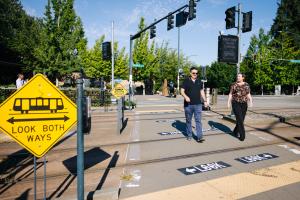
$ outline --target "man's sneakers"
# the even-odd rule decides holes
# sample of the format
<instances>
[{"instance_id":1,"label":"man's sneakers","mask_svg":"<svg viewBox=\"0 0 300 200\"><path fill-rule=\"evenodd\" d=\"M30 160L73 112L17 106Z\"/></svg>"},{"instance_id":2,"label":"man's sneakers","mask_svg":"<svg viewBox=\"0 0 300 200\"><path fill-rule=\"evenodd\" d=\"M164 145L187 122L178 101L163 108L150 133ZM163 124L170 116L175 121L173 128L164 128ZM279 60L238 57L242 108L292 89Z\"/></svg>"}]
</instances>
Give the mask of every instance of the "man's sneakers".
<instances>
[{"instance_id":1,"label":"man's sneakers","mask_svg":"<svg viewBox=\"0 0 300 200\"><path fill-rule=\"evenodd\" d=\"M203 138L198 138L197 141L198 143L202 143L206 140Z\"/></svg>"},{"instance_id":2,"label":"man's sneakers","mask_svg":"<svg viewBox=\"0 0 300 200\"><path fill-rule=\"evenodd\" d=\"M192 139L191 135L190 137L189 135L187 138L188 141L191 141Z\"/></svg>"},{"instance_id":3,"label":"man's sneakers","mask_svg":"<svg viewBox=\"0 0 300 200\"><path fill-rule=\"evenodd\" d=\"M205 139L204 138L200 138L196 140L198 143L201 143L205 141ZM191 141L192 140L192 136L188 136L187 139L189 141Z\"/></svg>"}]
</instances>

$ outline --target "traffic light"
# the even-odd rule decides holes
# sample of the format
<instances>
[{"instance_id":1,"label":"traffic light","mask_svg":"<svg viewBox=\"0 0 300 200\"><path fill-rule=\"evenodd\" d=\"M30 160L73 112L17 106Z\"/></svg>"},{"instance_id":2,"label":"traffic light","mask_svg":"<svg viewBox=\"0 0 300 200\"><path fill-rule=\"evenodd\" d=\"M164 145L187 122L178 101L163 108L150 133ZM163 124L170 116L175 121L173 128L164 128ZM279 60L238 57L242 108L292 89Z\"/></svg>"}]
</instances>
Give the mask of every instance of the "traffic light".
<instances>
[{"instance_id":1,"label":"traffic light","mask_svg":"<svg viewBox=\"0 0 300 200\"><path fill-rule=\"evenodd\" d=\"M242 32L245 33L243 32L248 32L252 30L252 11L245 13L243 13L243 19Z\"/></svg>"},{"instance_id":2,"label":"traffic light","mask_svg":"<svg viewBox=\"0 0 300 200\"><path fill-rule=\"evenodd\" d=\"M167 23L167 29L168 31L172 29L173 27L174 29L174 15L169 15L167 19L168 20Z\"/></svg>"},{"instance_id":3,"label":"traffic light","mask_svg":"<svg viewBox=\"0 0 300 200\"><path fill-rule=\"evenodd\" d=\"M112 53L111 50L111 42L103 42L102 45L102 59L105 60L109 60L107 61L111 60Z\"/></svg>"},{"instance_id":4,"label":"traffic light","mask_svg":"<svg viewBox=\"0 0 300 200\"><path fill-rule=\"evenodd\" d=\"M179 76L180 78L184 78L185 75L184 74L183 69L180 68L178 71Z\"/></svg>"},{"instance_id":5,"label":"traffic light","mask_svg":"<svg viewBox=\"0 0 300 200\"><path fill-rule=\"evenodd\" d=\"M235 27L235 7L232 7L230 8L225 11L226 17L225 19L226 23L226 29L230 29Z\"/></svg>"},{"instance_id":6,"label":"traffic light","mask_svg":"<svg viewBox=\"0 0 300 200\"><path fill-rule=\"evenodd\" d=\"M155 26L151 26L150 29L150 39L154 38L155 36L156 38L156 26L154 25Z\"/></svg>"},{"instance_id":7,"label":"traffic light","mask_svg":"<svg viewBox=\"0 0 300 200\"><path fill-rule=\"evenodd\" d=\"M190 0L189 3L189 14L188 19L189 21L195 18L196 18L196 2L194 0Z\"/></svg>"}]
</instances>

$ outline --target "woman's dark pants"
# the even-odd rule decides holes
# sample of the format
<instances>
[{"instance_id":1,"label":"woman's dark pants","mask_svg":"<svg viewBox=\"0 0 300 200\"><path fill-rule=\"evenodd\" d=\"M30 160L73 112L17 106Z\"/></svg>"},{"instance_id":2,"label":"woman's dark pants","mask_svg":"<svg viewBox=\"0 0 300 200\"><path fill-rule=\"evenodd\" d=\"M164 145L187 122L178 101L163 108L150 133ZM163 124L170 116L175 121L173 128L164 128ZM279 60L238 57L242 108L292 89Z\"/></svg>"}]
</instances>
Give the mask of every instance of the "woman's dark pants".
<instances>
[{"instance_id":1,"label":"woman's dark pants","mask_svg":"<svg viewBox=\"0 0 300 200\"><path fill-rule=\"evenodd\" d=\"M244 121L247 110L247 103L241 103L234 101L232 101L232 108L236 118L236 125L233 132L236 136L240 135L239 139L242 141L244 141L245 138L245 134Z\"/></svg>"}]
</instances>

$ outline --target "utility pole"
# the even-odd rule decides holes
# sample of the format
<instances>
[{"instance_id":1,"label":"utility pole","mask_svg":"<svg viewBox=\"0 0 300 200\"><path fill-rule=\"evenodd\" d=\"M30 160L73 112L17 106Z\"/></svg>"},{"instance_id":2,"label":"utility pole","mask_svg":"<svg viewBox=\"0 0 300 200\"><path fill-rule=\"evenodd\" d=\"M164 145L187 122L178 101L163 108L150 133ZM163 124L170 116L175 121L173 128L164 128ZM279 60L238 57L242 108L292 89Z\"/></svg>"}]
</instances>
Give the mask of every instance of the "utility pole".
<instances>
[{"instance_id":1,"label":"utility pole","mask_svg":"<svg viewBox=\"0 0 300 200\"><path fill-rule=\"evenodd\" d=\"M111 60L112 58L111 62L112 66L111 72L112 76L112 81L111 79L112 83L112 89L114 89L114 21L112 21L112 28L111 33L112 31L112 37L111 35L112 39L112 43L111 48L112 56Z\"/></svg>"},{"instance_id":2,"label":"utility pole","mask_svg":"<svg viewBox=\"0 0 300 200\"><path fill-rule=\"evenodd\" d=\"M177 75L177 93L180 94L179 89L179 76L180 62L180 27L178 27L178 60Z\"/></svg>"},{"instance_id":3,"label":"utility pole","mask_svg":"<svg viewBox=\"0 0 300 200\"><path fill-rule=\"evenodd\" d=\"M132 35L130 35L130 48L129 52L130 50L129 57L129 103L128 101L129 105L129 109L131 110L131 101L133 92L132 89L132 69L133 61L132 52L133 54L132 50L132 46L133 40L131 39L132 37Z\"/></svg>"}]
</instances>

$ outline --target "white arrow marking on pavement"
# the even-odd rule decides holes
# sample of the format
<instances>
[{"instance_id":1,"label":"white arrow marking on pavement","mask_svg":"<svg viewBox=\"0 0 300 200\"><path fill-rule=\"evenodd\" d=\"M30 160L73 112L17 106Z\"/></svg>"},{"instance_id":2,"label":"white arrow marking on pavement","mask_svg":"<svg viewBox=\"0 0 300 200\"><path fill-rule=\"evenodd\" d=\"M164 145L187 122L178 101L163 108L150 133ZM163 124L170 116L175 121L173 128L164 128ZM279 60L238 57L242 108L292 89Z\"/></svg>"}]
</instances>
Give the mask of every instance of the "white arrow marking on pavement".
<instances>
[{"instance_id":1,"label":"white arrow marking on pavement","mask_svg":"<svg viewBox=\"0 0 300 200\"><path fill-rule=\"evenodd\" d=\"M267 158L273 158L273 156L267 154L263 154L264 157Z\"/></svg>"},{"instance_id":2,"label":"white arrow marking on pavement","mask_svg":"<svg viewBox=\"0 0 300 200\"><path fill-rule=\"evenodd\" d=\"M296 149L290 149L288 150L296 154L300 154L300 151Z\"/></svg>"},{"instance_id":3,"label":"white arrow marking on pavement","mask_svg":"<svg viewBox=\"0 0 300 200\"><path fill-rule=\"evenodd\" d=\"M282 148L288 149L290 147L287 145L277 145L280 147L284 147Z\"/></svg>"},{"instance_id":4,"label":"white arrow marking on pavement","mask_svg":"<svg viewBox=\"0 0 300 200\"><path fill-rule=\"evenodd\" d=\"M191 173L195 173L196 169L192 168L193 169L186 168L186 172Z\"/></svg>"}]
</instances>

